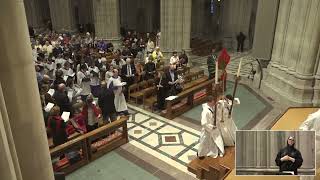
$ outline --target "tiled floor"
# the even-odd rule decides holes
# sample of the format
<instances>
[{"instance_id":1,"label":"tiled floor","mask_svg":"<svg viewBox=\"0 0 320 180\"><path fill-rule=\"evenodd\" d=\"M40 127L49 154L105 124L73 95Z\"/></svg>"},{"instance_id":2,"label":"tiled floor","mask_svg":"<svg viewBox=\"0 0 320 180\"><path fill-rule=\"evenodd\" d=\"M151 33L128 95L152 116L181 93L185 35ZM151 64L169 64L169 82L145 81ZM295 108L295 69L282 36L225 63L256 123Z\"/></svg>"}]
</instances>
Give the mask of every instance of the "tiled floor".
<instances>
[{"instance_id":1,"label":"tiled floor","mask_svg":"<svg viewBox=\"0 0 320 180\"><path fill-rule=\"evenodd\" d=\"M152 114L141 109L136 107L131 107L134 111L128 122L129 143L160 159L173 165L181 171L188 172L186 166L192 159L196 157L196 153L197 151L196 147L198 144L199 136L200 132L198 131L183 125L156 115Z\"/></svg>"}]
</instances>

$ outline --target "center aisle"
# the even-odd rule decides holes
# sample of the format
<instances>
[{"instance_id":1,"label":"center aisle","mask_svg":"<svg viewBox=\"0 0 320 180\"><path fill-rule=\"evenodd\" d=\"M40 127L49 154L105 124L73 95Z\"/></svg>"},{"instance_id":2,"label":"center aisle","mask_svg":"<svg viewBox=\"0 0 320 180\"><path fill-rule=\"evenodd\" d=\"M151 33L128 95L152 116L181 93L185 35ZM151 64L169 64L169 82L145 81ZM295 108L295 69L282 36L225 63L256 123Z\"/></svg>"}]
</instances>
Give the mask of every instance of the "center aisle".
<instances>
[{"instance_id":1,"label":"center aisle","mask_svg":"<svg viewBox=\"0 0 320 180\"><path fill-rule=\"evenodd\" d=\"M128 121L128 125L129 143L140 149L182 171L193 176L187 169L187 164L196 157L196 155L199 143L198 142L200 133L199 131L186 126L167 119L155 114L149 112L137 107L127 104L131 111L133 111L132 115Z\"/></svg>"}]
</instances>

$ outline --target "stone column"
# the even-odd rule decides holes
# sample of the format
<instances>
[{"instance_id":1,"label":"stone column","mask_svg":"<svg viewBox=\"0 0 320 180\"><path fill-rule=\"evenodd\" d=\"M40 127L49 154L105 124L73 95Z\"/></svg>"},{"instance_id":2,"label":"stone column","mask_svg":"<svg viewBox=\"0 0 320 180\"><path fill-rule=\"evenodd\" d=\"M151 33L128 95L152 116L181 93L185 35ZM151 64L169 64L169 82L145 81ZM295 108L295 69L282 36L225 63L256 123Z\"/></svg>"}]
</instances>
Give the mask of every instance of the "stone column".
<instances>
[{"instance_id":1,"label":"stone column","mask_svg":"<svg viewBox=\"0 0 320 180\"><path fill-rule=\"evenodd\" d=\"M192 0L161 0L161 39L161 51L170 56L170 52L176 51L181 52L183 48L187 51L190 50L190 45L191 23L191 16Z\"/></svg>"},{"instance_id":2,"label":"stone column","mask_svg":"<svg viewBox=\"0 0 320 180\"><path fill-rule=\"evenodd\" d=\"M49 0L50 11L51 15L51 19L53 30L57 31L58 32L75 32L76 30L75 17L74 8L72 2L72 0Z\"/></svg>"},{"instance_id":3,"label":"stone column","mask_svg":"<svg viewBox=\"0 0 320 180\"><path fill-rule=\"evenodd\" d=\"M286 34L288 26L288 20L290 11L291 3L292 5L292 0L281 0L280 3L278 13L278 17L277 21L276 30L275 34L274 39L272 54L272 60L270 64L273 66L278 67L279 67L281 61L283 56L283 50Z\"/></svg>"},{"instance_id":4,"label":"stone column","mask_svg":"<svg viewBox=\"0 0 320 180\"><path fill-rule=\"evenodd\" d=\"M53 180L53 174L45 128L42 115L41 107L34 66L28 34L26 18L23 0L3 0L0 7L0 22L6 25L6 28L0 28L0 37L2 44L0 51L0 81L7 113L12 134L13 141L8 143L14 144L16 150L16 154L19 164L22 178L17 177L17 179L34 180ZM3 103L0 108L3 109ZM2 172L0 176L2 180ZM4 112L1 109L1 114Z\"/></svg>"},{"instance_id":5,"label":"stone column","mask_svg":"<svg viewBox=\"0 0 320 180\"><path fill-rule=\"evenodd\" d=\"M317 67L318 67L316 72L315 79L314 93L313 102L314 106L319 106L320 104L320 44L318 48L317 63Z\"/></svg>"},{"instance_id":6,"label":"stone column","mask_svg":"<svg viewBox=\"0 0 320 180\"><path fill-rule=\"evenodd\" d=\"M119 4L119 0L93 0L94 19L95 27L95 35L97 39L103 39L113 43L116 48L119 47L120 43L120 17Z\"/></svg>"},{"instance_id":7,"label":"stone column","mask_svg":"<svg viewBox=\"0 0 320 180\"><path fill-rule=\"evenodd\" d=\"M30 26L36 29L37 29L43 26L44 24L42 16L41 5L40 1L38 0L24 0L25 8L25 10L27 18L28 26Z\"/></svg>"},{"instance_id":8,"label":"stone column","mask_svg":"<svg viewBox=\"0 0 320 180\"><path fill-rule=\"evenodd\" d=\"M290 105L298 105L309 106L313 104L315 69L314 67L316 63L318 49L320 41L320 14L319 10L320 6L320 2L315 0L308 0L304 1L294 0L282 0L280 4L278 15L278 21L280 21L277 25L271 63L267 70L267 78L263 79L262 89L266 94L275 98L279 98L284 102L289 102Z\"/></svg>"}]
</instances>

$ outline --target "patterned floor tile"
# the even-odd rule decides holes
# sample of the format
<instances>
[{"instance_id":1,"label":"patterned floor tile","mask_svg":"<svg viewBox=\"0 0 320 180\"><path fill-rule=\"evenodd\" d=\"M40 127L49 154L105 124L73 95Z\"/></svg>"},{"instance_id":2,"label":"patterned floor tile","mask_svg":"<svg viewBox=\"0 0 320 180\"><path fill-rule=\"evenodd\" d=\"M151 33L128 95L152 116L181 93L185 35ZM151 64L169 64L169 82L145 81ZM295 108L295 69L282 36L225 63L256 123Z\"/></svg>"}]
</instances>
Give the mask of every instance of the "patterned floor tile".
<instances>
[{"instance_id":1,"label":"patterned floor tile","mask_svg":"<svg viewBox=\"0 0 320 180\"><path fill-rule=\"evenodd\" d=\"M181 144L181 141L178 135L176 134L168 134L170 135L166 134L161 134L161 138L162 142L161 143L162 145L175 144Z\"/></svg>"},{"instance_id":2,"label":"patterned floor tile","mask_svg":"<svg viewBox=\"0 0 320 180\"><path fill-rule=\"evenodd\" d=\"M150 117L141 113L137 113L134 118L134 120L136 123L140 123L150 118Z\"/></svg>"},{"instance_id":3,"label":"patterned floor tile","mask_svg":"<svg viewBox=\"0 0 320 180\"><path fill-rule=\"evenodd\" d=\"M146 129L140 126L135 126L135 127L129 130L128 133L129 135L133 137L138 139L148 133L149 133L149 130Z\"/></svg>"},{"instance_id":4,"label":"patterned floor tile","mask_svg":"<svg viewBox=\"0 0 320 180\"><path fill-rule=\"evenodd\" d=\"M184 132L183 131L182 136L184 143L185 144L188 146L190 146L190 145L195 143L199 141L199 137L193 135L189 133Z\"/></svg>"},{"instance_id":5,"label":"patterned floor tile","mask_svg":"<svg viewBox=\"0 0 320 180\"><path fill-rule=\"evenodd\" d=\"M160 121L155 119L151 119L143 123L142 124L142 125L150 129L154 130L158 128L163 125L165 124Z\"/></svg>"},{"instance_id":6,"label":"patterned floor tile","mask_svg":"<svg viewBox=\"0 0 320 180\"><path fill-rule=\"evenodd\" d=\"M181 145L176 145L174 146L161 146L159 149L165 153L169 155L174 157L175 156L179 153L185 149L185 147Z\"/></svg>"},{"instance_id":7,"label":"patterned floor tile","mask_svg":"<svg viewBox=\"0 0 320 180\"><path fill-rule=\"evenodd\" d=\"M127 126L128 130L129 129L133 127L134 126L136 125L133 123L129 123L128 121Z\"/></svg>"},{"instance_id":8,"label":"patterned floor tile","mask_svg":"<svg viewBox=\"0 0 320 180\"><path fill-rule=\"evenodd\" d=\"M154 133L151 134L141 140L143 142L152 146L153 147L157 147L159 144L159 135Z\"/></svg>"},{"instance_id":9,"label":"patterned floor tile","mask_svg":"<svg viewBox=\"0 0 320 180\"><path fill-rule=\"evenodd\" d=\"M176 128L171 125L167 124L169 125L167 125L157 131L160 133L177 133L181 132L181 130Z\"/></svg>"},{"instance_id":10,"label":"patterned floor tile","mask_svg":"<svg viewBox=\"0 0 320 180\"><path fill-rule=\"evenodd\" d=\"M132 114L133 118L133 122L128 122L129 138L130 139L129 143L141 149L157 158L169 163L174 166L185 172L188 172L187 167L188 158L192 156L196 153L196 149L193 148L198 142L200 132L199 131L170 120L164 118L146 111L137 107L131 107L138 113Z\"/></svg>"},{"instance_id":11,"label":"patterned floor tile","mask_svg":"<svg viewBox=\"0 0 320 180\"><path fill-rule=\"evenodd\" d=\"M188 151L184 153L184 154L179 157L179 160L184 161L182 162L188 163L192 160L196 158L197 158L197 152L192 150L188 150Z\"/></svg>"}]
</instances>

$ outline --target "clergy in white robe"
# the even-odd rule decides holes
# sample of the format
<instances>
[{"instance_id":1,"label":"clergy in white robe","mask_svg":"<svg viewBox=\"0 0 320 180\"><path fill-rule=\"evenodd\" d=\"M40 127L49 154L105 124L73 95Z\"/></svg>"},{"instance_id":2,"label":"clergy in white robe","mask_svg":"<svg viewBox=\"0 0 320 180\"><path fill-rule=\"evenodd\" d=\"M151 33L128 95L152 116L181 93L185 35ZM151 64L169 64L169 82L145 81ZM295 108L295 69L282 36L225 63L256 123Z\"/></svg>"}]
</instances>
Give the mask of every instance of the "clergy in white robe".
<instances>
[{"instance_id":1,"label":"clergy in white robe","mask_svg":"<svg viewBox=\"0 0 320 180\"><path fill-rule=\"evenodd\" d=\"M235 145L235 141L236 133L237 128L232 117L232 113L230 117L229 116L229 112L231 108L232 100L231 100L227 98L224 98L218 102L217 109L217 119L220 123L219 124L220 128L219 126L224 143L225 146L233 146ZM240 104L240 102L238 98L235 98L234 103L235 104L233 105Z\"/></svg>"},{"instance_id":2,"label":"clergy in white robe","mask_svg":"<svg viewBox=\"0 0 320 180\"><path fill-rule=\"evenodd\" d=\"M201 116L201 122L202 128L199 143L198 156L201 157L207 156L211 156L215 158L219 155L221 158L224 154L224 145L222 137L220 131L218 127L219 127L218 121L217 120L215 125L214 121L215 117L215 112L214 114L215 109L214 107L216 102L213 98L212 96L209 96L207 101L208 102L202 105L203 109Z\"/></svg>"},{"instance_id":3,"label":"clergy in white robe","mask_svg":"<svg viewBox=\"0 0 320 180\"><path fill-rule=\"evenodd\" d=\"M314 130L316 133L316 168L319 168L320 166L320 108L317 112L310 114L306 120L300 125L299 130ZM315 180L316 178L317 177L307 176L302 176L301 175L300 180Z\"/></svg>"},{"instance_id":4,"label":"clergy in white robe","mask_svg":"<svg viewBox=\"0 0 320 180\"><path fill-rule=\"evenodd\" d=\"M113 76L109 78L108 83L107 81L107 86L108 88L112 88L114 92L115 98L114 97L114 102L116 110L118 113L122 112L127 113L128 110L127 105L124 94L123 93L123 86L126 84L123 82L121 82L121 78L122 77L118 76L118 71L119 70L115 69L113 71Z\"/></svg>"}]
</instances>

